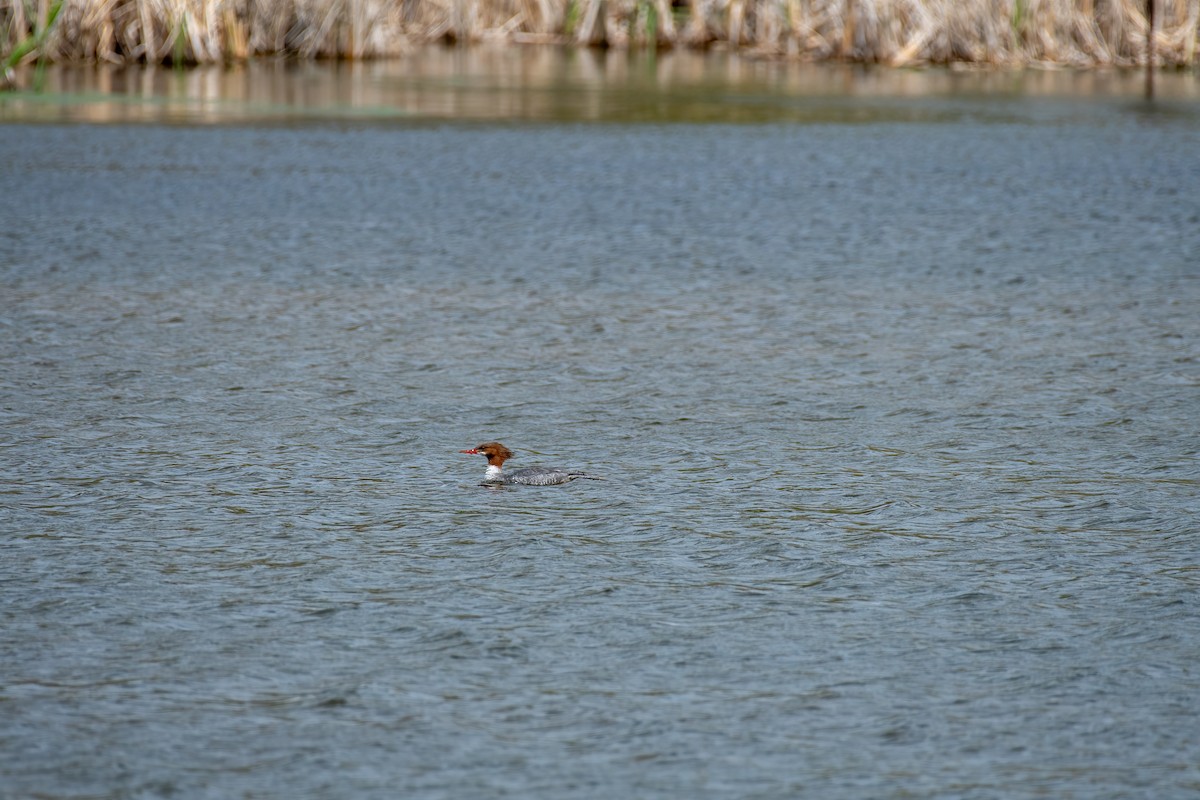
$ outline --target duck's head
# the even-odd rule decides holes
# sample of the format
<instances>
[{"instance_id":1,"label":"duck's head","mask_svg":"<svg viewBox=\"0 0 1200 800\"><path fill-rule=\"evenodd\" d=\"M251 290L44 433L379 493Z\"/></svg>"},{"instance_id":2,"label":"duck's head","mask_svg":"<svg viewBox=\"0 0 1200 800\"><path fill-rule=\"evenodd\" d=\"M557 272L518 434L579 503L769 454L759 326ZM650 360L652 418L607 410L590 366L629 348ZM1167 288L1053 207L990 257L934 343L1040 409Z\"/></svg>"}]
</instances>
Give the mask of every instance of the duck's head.
<instances>
[{"instance_id":1,"label":"duck's head","mask_svg":"<svg viewBox=\"0 0 1200 800\"><path fill-rule=\"evenodd\" d=\"M489 465L497 467L501 466L505 460L513 457L513 452L499 442L488 442L479 445L474 448L460 451L465 454L482 455L486 457Z\"/></svg>"}]
</instances>

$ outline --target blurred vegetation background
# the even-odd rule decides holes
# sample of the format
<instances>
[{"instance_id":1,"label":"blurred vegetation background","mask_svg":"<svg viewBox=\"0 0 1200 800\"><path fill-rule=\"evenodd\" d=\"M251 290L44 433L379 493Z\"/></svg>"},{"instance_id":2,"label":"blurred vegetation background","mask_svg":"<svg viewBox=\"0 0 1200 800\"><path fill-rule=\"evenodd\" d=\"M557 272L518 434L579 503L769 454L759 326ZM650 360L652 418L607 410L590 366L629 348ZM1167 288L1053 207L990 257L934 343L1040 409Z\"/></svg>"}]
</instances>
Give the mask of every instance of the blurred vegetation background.
<instances>
[{"instance_id":1,"label":"blurred vegetation background","mask_svg":"<svg viewBox=\"0 0 1200 800\"><path fill-rule=\"evenodd\" d=\"M761 56L905 65L963 63L989 65L1051 64L1078 66L1146 64L1148 56L1161 66L1193 66L1200 23L1200 0L0 0L0 59L7 68L26 60L195 64L234 61L257 56L283 54L309 58L366 59L400 55L413 46L433 41L541 43L623 48L734 48ZM1148 3L1155 2L1151 42Z\"/></svg>"}]
</instances>

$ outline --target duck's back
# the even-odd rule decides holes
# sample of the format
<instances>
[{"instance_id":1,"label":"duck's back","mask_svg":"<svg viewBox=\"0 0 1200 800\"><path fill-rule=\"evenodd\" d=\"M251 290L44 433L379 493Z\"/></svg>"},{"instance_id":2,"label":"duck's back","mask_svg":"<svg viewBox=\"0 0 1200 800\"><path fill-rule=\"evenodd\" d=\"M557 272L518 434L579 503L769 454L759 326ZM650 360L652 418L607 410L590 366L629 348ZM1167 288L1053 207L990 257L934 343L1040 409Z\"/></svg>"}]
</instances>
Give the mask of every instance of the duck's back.
<instances>
[{"instance_id":1,"label":"duck's back","mask_svg":"<svg viewBox=\"0 0 1200 800\"><path fill-rule=\"evenodd\" d=\"M560 468L533 466L515 470L504 475L503 482L510 484L545 486L568 483L578 478L597 480L600 479L579 471L573 471Z\"/></svg>"}]
</instances>

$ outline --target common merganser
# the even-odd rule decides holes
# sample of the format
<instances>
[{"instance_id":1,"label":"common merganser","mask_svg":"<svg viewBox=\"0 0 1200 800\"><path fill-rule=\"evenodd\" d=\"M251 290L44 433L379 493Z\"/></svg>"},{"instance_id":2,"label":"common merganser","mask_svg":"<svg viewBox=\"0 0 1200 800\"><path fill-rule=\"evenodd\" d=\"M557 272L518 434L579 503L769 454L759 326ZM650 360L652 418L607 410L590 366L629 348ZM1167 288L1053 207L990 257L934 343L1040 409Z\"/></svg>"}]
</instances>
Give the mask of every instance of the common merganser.
<instances>
[{"instance_id":1,"label":"common merganser","mask_svg":"<svg viewBox=\"0 0 1200 800\"><path fill-rule=\"evenodd\" d=\"M471 449L459 451L464 454L483 455L487 458L488 464L482 485L500 485L511 484L543 486L565 484L579 478L598 480L604 479L583 472L558 468L534 466L520 469L507 473L502 472L502 464L514 454L500 442L488 442Z\"/></svg>"}]
</instances>

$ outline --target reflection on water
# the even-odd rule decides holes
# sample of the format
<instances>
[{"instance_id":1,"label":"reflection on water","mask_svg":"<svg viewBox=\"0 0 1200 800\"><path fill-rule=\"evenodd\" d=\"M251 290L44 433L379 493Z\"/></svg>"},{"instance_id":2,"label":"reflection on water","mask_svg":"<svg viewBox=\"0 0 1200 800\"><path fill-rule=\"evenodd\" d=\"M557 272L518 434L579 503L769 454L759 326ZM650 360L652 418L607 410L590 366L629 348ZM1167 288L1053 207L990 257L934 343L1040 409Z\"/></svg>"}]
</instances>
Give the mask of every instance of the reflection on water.
<instances>
[{"instance_id":1,"label":"reflection on water","mask_svg":"<svg viewBox=\"0 0 1200 800\"><path fill-rule=\"evenodd\" d=\"M53 66L40 73L30 66L17 77L24 91L0 97L0 120L121 122L134 121L209 123L317 118L465 120L724 122L810 121L893 121L973 118L1006 119L1037 112L1008 102L1038 98L1132 101L1140 97L1143 77L1131 70L1045 71L905 70L753 60L728 53L669 52L660 54L512 46L457 49L427 46L402 59L358 63L314 63L275 59L181 70L149 66ZM1159 84L1160 104L1181 105L1193 114L1200 99L1200 77L1193 73L1162 74Z\"/></svg>"}]
</instances>

